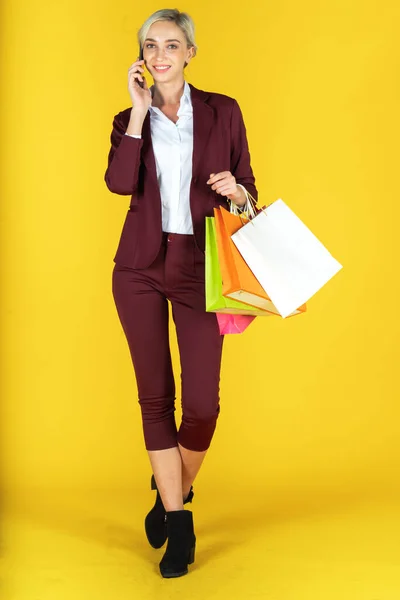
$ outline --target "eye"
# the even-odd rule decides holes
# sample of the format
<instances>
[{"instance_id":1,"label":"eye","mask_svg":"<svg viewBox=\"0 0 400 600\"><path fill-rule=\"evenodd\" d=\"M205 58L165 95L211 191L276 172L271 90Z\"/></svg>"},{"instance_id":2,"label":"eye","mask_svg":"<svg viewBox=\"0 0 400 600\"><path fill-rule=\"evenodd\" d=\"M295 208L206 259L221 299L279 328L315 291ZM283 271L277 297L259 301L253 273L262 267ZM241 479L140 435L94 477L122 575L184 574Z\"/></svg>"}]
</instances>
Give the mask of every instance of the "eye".
<instances>
[{"instance_id":1,"label":"eye","mask_svg":"<svg viewBox=\"0 0 400 600\"><path fill-rule=\"evenodd\" d=\"M170 43L169 48L176 49L178 48L177 45L173 44L171 44ZM151 47L155 45L151 43L147 43L146 46L146 48L150 48Z\"/></svg>"}]
</instances>

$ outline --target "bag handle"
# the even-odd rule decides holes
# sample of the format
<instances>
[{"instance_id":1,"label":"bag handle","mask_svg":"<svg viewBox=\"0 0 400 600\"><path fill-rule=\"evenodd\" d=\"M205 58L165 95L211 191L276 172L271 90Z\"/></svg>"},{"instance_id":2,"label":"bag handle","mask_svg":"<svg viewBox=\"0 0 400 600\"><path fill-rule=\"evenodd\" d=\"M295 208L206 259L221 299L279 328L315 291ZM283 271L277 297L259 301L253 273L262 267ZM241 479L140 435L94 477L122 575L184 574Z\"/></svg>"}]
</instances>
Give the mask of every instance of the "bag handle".
<instances>
[{"instance_id":1,"label":"bag handle","mask_svg":"<svg viewBox=\"0 0 400 600\"><path fill-rule=\"evenodd\" d=\"M230 204L230 213L239 216L243 215L250 219L254 218L257 214L259 212L256 207L257 202L247 189L243 185L242 189L244 189L246 197L246 202L242 208L238 207L235 202L227 198Z\"/></svg>"}]
</instances>

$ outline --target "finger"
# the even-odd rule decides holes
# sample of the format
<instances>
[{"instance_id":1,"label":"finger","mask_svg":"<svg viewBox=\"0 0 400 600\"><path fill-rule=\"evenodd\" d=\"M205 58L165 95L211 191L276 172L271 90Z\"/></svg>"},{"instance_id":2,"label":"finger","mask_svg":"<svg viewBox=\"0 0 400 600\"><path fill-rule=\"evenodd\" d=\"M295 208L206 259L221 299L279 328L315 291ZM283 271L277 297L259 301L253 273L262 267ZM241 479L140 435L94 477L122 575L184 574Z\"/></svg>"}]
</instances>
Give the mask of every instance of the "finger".
<instances>
[{"instance_id":1,"label":"finger","mask_svg":"<svg viewBox=\"0 0 400 600\"><path fill-rule=\"evenodd\" d=\"M222 173L216 173L211 177L210 178L210 183L214 183L218 181L223 177Z\"/></svg>"},{"instance_id":2,"label":"finger","mask_svg":"<svg viewBox=\"0 0 400 600\"><path fill-rule=\"evenodd\" d=\"M134 85L136 81L137 82L139 81L140 75L132 74L128 79L129 85Z\"/></svg>"},{"instance_id":3,"label":"finger","mask_svg":"<svg viewBox=\"0 0 400 600\"><path fill-rule=\"evenodd\" d=\"M129 75L128 80L129 81L134 81L136 80L143 81L143 78L141 74L137 73L133 73Z\"/></svg>"},{"instance_id":4,"label":"finger","mask_svg":"<svg viewBox=\"0 0 400 600\"><path fill-rule=\"evenodd\" d=\"M211 184L211 178L216 174L212 173L211 173L209 178L206 182L207 184Z\"/></svg>"},{"instance_id":5,"label":"finger","mask_svg":"<svg viewBox=\"0 0 400 600\"><path fill-rule=\"evenodd\" d=\"M217 193L218 193L222 195L228 195L233 194L235 193L231 186L230 185L226 185L218 188Z\"/></svg>"},{"instance_id":6,"label":"finger","mask_svg":"<svg viewBox=\"0 0 400 600\"><path fill-rule=\"evenodd\" d=\"M138 80L143 81L143 77L139 74L135 73L132 73L130 77L135 81Z\"/></svg>"},{"instance_id":7,"label":"finger","mask_svg":"<svg viewBox=\"0 0 400 600\"><path fill-rule=\"evenodd\" d=\"M137 65L136 66L132 66L128 71L128 73L131 72L144 72L144 69L141 67Z\"/></svg>"},{"instance_id":8,"label":"finger","mask_svg":"<svg viewBox=\"0 0 400 600\"><path fill-rule=\"evenodd\" d=\"M138 68L142 68L142 65L140 63L136 62L137 63L133 63L129 66L128 71L128 72L133 69ZM143 66L144 68L144 65Z\"/></svg>"},{"instance_id":9,"label":"finger","mask_svg":"<svg viewBox=\"0 0 400 600\"><path fill-rule=\"evenodd\" d=\"M223 179L229 176L231 176L231 174L229 171L225 171L223 172L222 172L215 174L214 173L210 174L210 178L207 183L214 183Z\"/></svg>"},{"instance_id":10,"label":"finger","mask_svg":"<svg viewBox=\"0 0 400 600\"><path fill-rule=\"evenodd\" d=\"M209 180L206 182L211 184L215 183L223 178L223 174L222 173L219 173L215 174L211 174Z\"/></svg>"},{"instance_id":11,"label":"finger","mask_svg":"<svg viewBox=\"0 0 400 600\"><path fill-rule=\"evenodd\" d=\"M218 180L213 184L211 185L211 189L215 190L218 189L219 189L223 186L230 185L231 183L227 177L222 177L222 178Z\"/></svg>"}]
</instances>

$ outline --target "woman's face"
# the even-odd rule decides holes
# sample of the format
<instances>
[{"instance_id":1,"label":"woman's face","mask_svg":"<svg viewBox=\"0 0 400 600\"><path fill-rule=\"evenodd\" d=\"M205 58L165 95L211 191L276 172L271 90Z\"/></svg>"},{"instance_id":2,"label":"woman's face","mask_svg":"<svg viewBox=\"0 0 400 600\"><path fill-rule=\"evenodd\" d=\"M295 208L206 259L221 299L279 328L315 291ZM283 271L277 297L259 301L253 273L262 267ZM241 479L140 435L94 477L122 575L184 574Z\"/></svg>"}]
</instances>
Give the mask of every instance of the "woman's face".
<instances>
[{"instance_id":1,"label":"woman's face","mask_svg":"<svg viewBox=\"0 0 400 600\"><path fill-rule=\"evenodd\" d=\"M167 21L158 21L151 26L146 37L143 48L143 57L147 68L155 82L165 82L170 81L182 76L185 62L189 63L190 60L193 55L194 47L187 49L187 42L184 33L175 23ZM156 67L166 67L164 69Z\"/></svg>"}]
</instances>

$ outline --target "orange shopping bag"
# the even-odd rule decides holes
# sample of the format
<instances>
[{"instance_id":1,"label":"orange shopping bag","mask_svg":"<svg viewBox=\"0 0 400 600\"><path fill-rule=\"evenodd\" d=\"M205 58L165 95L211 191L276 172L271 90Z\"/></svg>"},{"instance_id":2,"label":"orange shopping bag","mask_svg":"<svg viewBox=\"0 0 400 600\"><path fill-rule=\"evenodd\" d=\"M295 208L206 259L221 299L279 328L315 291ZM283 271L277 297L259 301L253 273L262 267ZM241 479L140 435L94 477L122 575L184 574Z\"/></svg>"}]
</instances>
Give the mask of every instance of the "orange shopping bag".
<instances>
[{"instance_id":1,"label":"orange shopping bag","mask_svg":"<svg viewBox=\"0 0 400 600\"><path fill-rule=\"evenodd\" d=\"M231 236L248 222L248 218L231 213L222 207L214 209L218 254L222 278L222 292L223 296L231 298L252 306L258 307L271 313L276 315L281 316L279 312L263 288L250 269L232 240ZM304 304L288 316L300 314L306 311L306 304Z\"/></svg>"}]
</instances>

